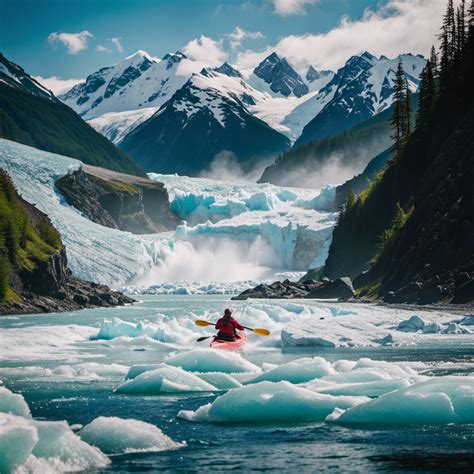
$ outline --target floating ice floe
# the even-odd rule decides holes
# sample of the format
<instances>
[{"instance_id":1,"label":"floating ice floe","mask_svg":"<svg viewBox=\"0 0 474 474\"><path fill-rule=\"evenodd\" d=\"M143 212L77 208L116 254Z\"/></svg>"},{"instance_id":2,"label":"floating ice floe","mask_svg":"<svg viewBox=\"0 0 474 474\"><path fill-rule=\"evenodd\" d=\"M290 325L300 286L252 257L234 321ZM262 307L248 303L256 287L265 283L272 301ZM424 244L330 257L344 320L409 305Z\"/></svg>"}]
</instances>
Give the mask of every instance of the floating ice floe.
<instances>
[{"instance_id":1,"label":"floating ice floe","mask_svg":"<svg viewBox=\"0 0 474 474\"><path fill-rule=\"evenodd\" d=\"M359 423L374 424L393 424L400 425L423 424L428 425L454 423L474 423L474 376L447 376L432 379L389 393L362 405L345 411L337 410L327 418L327 421L345 424Z\"/></svg>"},{"instance_id":2,"label":"floating ice floe","mask_svg":"<svg viewBox=\"0 0 474 474\"><path fill-rule=\"evenodd\" d=\"M240 354L232 352L220 351L213 349L197 349L180 353L171 356L165 360L166 364L179 367L187 371L196 372L221 372L228 373L257 372L261 371L259 367L243 358Z\"/></svg>"},{"instance_id":3,"label":"floating ice floe","mask_svg":"<svg viewBox=\"0 0 474 474\"><path fill-rule=\"evenodd\" d=\"M78 437L66 421L39 421L31 418L29 408L22 396L0 386L0 473L49 473L96 470L107 466L111 462L101 449L109 453L115 453L143 451L159 451L178 448L183 445L175 442L154 425L133 419L124 419L99 417L82 429Z\"/></svg>"},{"instance_id":4,"label":"floating ice floe","mask_svg":"<svg viewBox=\"0 0 474 474\"><path fill-rule=\"evenodd\" d=\"M216 372L209 372L205 373L196 373L200 378L209 383L215 387L220 390L228 390L234 388L242 387L242 383L235 377L239 374L233 374L234 376L229 375L231 374Z\"/></svg>"},{"instance_id":5,"label":"floating ice floe","mask_svg":"<svg viewBox=\"0 0 474 474\"><path fill-rule=\"evenodd\" d=\"M214 386L194 374L187 372L179 367L170 366L163 364L158 368L144 372L132 379L127 380L118 387L116 392L126 394L146 394L150 395L168 393L207 392L211 392L217 390Z\"/></svg>"},{"instance_id":6,"label":"floating ice floe","mask_svg":"<svg viewBox=\"0 0 474 474\"><path fill-rule=\"evenodd\" d=\"M248 383L255 383L263 381L277 382L282 381L286 381L297 384L301 383L335 373L335 371L331 364L321 357L316 357L312 358L306 358L298 359L276 367L264 373L249 381Z\"/></svg>"},{"instance_id":7,"label":"floating ice floe","mask_svg":"<svg viewBox=\"0 0 474 474\"><path fill-rule=\"evenodd\" d=\"M196 334L174 318L167 318L162 315L157 315L157 321L153 323L148 321L141 321L137 323L129 322L116 317L111 320L104 320L101 324L100 329L96 337L97 339L106 340L110 340L122 337L138 338L139 337L147 337L166 344L181 343L185 343Z\"/></svg>"},{"instance_id":8,"label":"floating ice floe","mask_svg":"<svg viewBox=\"0 0 474 474\"><path fill-rule=\"evenodd\" d=\"M16 468L22 467L24 472L53 472L80 471L104 467L111 462L100 450L88 444L79 438L70 428L66 422L56 421L41 421L29 420L22 417L0 413L0 472L11 472Z\"/></svg>"},{"instance_id":9,"label":"floating ice floe","mask_svg":"<svg viewBox=\"0 0 474 474\"><path fill-rule=\"evenodd\" d=\"M13 393L5 387L0 386L0 412L7 413L14 415L20 416L26 418L30 418L31 416L30 410L28 405L24 399L22 395Z\"/></svg>"},{"instance_id":10,"label":"floating ice floe","mask_svg":"<svg viewBox=\"0 0 474 474\"><path fill-rule=\"evenodd\" d=\"M342 395L349 396L364 396L373 398L378 397L387 393L407 387L411 385L410 381L406 379L392 379L388 380L381 380L369 382L333 384L324 380L315 380L304 385L308 389L315 391L319 393L338 396Z\"/></svg>"},{"instance_id":11,"label":"floating ice floe","mask_svg":"<svg viewBox=\"0 0 474 474\"><path fill-rule=\"evenodd\" d=\"M180 448L182 444L177 443L167 436L155 425L134 419L125 419L114 417L104 417L102 416L95 419L80 430L79 435L83 440L92 445L97 447L102 451L107 454L129 453L136 452L155 452Z\"/></svg>"},{"instance_id":12,"label":"floating ice floe","mask_svg":"<svg viewBox=\"0 0 474 474\"><path fill-rule=\"evenodd\" d=\"M177 416L188 421L203 422L233 423L246 422L305 422L322 420L337 408L348 408L370 400L365 397L350 397L326 395L313 392L304 388L298 387L288 382L279 382L275 383L266 381L231 390L225 394L216 398L213 402L202 406L195 411L181 410Z\"/></svg>"}]
</instances>

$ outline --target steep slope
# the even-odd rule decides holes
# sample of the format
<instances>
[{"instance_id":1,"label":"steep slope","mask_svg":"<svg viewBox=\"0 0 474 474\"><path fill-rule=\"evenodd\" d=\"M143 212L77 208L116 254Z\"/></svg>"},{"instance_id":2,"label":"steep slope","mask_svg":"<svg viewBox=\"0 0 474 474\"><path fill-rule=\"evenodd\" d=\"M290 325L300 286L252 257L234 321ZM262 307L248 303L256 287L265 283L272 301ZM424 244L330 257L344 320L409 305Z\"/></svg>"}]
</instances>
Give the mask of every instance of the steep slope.
<instances>
[{"instance_id":1,"label":"steep slope","mask_svg":"<svg viewBox=\"0 0 474 474\"><path fill-rule=\"evenodd\" d=\"M86 163L136 175L143 175L143 170L133 162L122 152L80 118L75 112L55 98L52 93L46 93L41 87L36 87L35 81L18 66L8 62L11 71L18 71L20 75L15 78L11 76L9 81L0 80L0 137L15 141L47 151L58 153L78 159ZM7 60L3 56L2 65Z\"/></svg>"},{"instance_id":2,"label":"steep slope","mask_svg":"<svg viewBox=\"0 0 474 474\"><path fill-rule=\"evenodd\" d=\"M194 75L156 114L135 129L123 139L119 146L149 171L184 174L194 176L208 168L218 154L224 152L233 153L243 168L251 166L254 160L276 155L289 147L289 140L250 113L247 104L253 98L247 92L254 91L239 79L204 69L201 74Z\"/></svg>"},{"instance_id":3,"label":"steep slope","mask_svg":"<svg viewBox=\"0 0 474 474\"><path fill-rule=\"evenodd\" d=\"M474 300L474 256L472 245L474 238L474 196L472 192L474 149L474 95L470 80L474 72L474 54L466 54L462 66L454 66L442 75L440 94L432 111L410 137L400 157L392 161L381 178L354 202L348 203L335 229L325 272L331 278L344 275L355 276L368 269L367 273L361 275L354 281L360 293L384 298L388 301L428 303L438 301L461 303ZM471 53L474 49L474 34L471 38Z\"/></svg>"},{"instance_id":4,"label":"steep slope","mask_svg":"<svg viewBox=\"0 0 474 474\"><path fill-rule=\"evenodd\" d=\"M393 82L398 61L401 60L407 76L412 91L416 91L419 83L419 76L426 61L422 57L405 54L393 59L389 59L384 56L377 58L369 53L365 52L360 55L351 57L332 79L315 97L302 106L312 108L315 112L314 118L305 126L301 135L294 144L298 145L310 142L309 141L338 133L366 120L389 107L393 99ZM286 119L291 121L291 116Z\"/></svg>"},{"instance_id":5,"label":"steep slope","mask_svg":"<svg viewBox=\"0 0 474 474\"><path fill-rule=\"evenodd\" d=\"M27 313L72 310L94 306L112 306L133 301L118 292L113 292L106 287L72 278L67 265L66 253L59 234L46 215L20 197L6 172L0 168L0 224L2 237L0 241L0 314Z\"/></svg>"},{"instance_id":6,"label":"steep slope","mask_svg":"<svg viewBox=\"0 0 474 474\"><path fill-rule=\"evenodd\" d=\"M53 93L42 85L28 74L20 66L9 61L4 55L0 53L0 82L29 93L33 95L55 101L57 100Z\"/></svg>"},{"instance_id":7,"label":"steep slope","mask_svg":"<svg viewBox=\"0 0 474 474\"><path fill-rule=\"evenodd\" d=\"M329 137L325 137L293 148L279 157L274 165L267 166L258 182L268 182L274 184L287 186L320 187L318 177L327 167L335 168L332 179L340 181L344 180L344 168L352 176L363 169L373 156L377 155L391 145L389 120L391 108L348 130Z\"/></svg>"}]
</instances>

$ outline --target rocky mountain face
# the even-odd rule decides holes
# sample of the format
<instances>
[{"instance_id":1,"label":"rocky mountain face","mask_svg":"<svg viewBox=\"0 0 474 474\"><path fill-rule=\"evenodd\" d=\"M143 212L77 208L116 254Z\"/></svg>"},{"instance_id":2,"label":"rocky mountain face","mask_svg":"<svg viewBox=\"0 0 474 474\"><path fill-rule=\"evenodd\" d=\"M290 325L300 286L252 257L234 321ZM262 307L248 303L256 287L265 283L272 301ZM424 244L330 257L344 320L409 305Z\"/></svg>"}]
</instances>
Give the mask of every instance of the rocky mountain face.
<instances>
[{"instance_id":1,"label":"rocky mountain face","mask_svg":"<svg viewBox=\"0 0 474 474\"><path fill-rule=\"evenodd\" d=\"M58 100L51 91L47 89L27 73L18 65L8 60L4 55L0 53L0 83L3 83L13 88L18 89L38 97L44 98L55 102L59 102Z\"/></svg>"},{"instance_id":2,"label":"rocky mountain face","mask_svg":"<svg viewBox=\"0 0 474 474\"><path fill-rule=\"evenodd\" d=\"M315 139L333 135L364 121L377 114L389 107L393 100L393 82L398 61L401 60L411 88L414 93L419 85L419 77L426 61L422 57L405 54L393 59L389 59L383 56L378 58L367 52L360 55L351 57L337 72L333 79L325 85L313 99L315 110L317 104L323 105L311 121L305 126L295 145L303 144Z\"/></svg>"},{"instance_id":3,"label":"rocky mountain face","mask_svg":"<svg viewBox=\"0 0 474 474\"><path fill-rule=\"evenodd\" d=\"M5 236L0 245L0 314L20 314L77 310L86 307L122 305L134 301L121 293L111 290L105 286L73 278L67 264L67 256L59 234L53 226L47 215L43 213L20 197L13 186L8 175L0 169L0 219Z\"/></svg>"},{"instance_id":4,"label":"rocky mountain face","mask_svg":"<svg viewBox=\"0 0 474 474\"><path fill-rule=\"evenodd\" d=\"M57 99L51 92L46 90L20 67L1 56L0 83L0 137L11 140L43 150L75 158L87 163L137 175L144 175L143 170L118 149L81 119L75 112Z\"/></svg>"},{"instance_id":5,"label":"rocky mountain face","mask_svg":"<svg viewBox=\"0 0 474 474\"><path fill-rule=\"evenodd\" d=\"M180 63L186 56L180 52L165 55L162 60L151 56L142 50L130 56L113 66L103 68L87 77L85 82L74 87L60 98L63 102L71 107L86 120L98 117L106 113L145 109L151 107L160 107L178 89L187 81L188 77L177 73Z\"/></svg>"},{"instance_id":6,"label":"rocky mountain face","mask_svg":"<svg viewBox=\"0 0 474 474\"><path fill-rule=\"evenodd\" d=\"M207 169L219 153L231 153L244 168L256 160L281 153L289 147L289 140L284 136L253 115L249 110L249 102L254 102L249 92L253 90L238 78L230 77L208 70L203 70L201 74L196 74L161 107L158 112L127 135L119 145L122 149L148 170L164 173L176 173L194 176Z\"/></svg>"},{"instance_id":7,"label":"rocky mountain face","mask_svg":"<svg viewBox=\"0 0 474 474\"><path fill-rule=\"evenodd\" d=\"M120 173L113 172L100 168L85 165L83 168L60 178L55 184L68 203L80 211L89 219L99 224L109 227L140 234L153 233L172 230L181 222L169 208L169 196L163 184L159 182Z\"/></svg>"},{"instance_id":8,"label":"rocky mountain face","mask_svg":"<svg viewBox=\"0 0 474 474\"><path fill-rule=\"evenodd\" d=\"M271 90L276 93L280 93L287 98L291 94L297 97L301 97L309 92L308 86L305 83L299 74L289 65L285 58L280 58L274 51L258 65L254 70L254 74L265 81L269 85Z\"/></svg>"}]
</instances>

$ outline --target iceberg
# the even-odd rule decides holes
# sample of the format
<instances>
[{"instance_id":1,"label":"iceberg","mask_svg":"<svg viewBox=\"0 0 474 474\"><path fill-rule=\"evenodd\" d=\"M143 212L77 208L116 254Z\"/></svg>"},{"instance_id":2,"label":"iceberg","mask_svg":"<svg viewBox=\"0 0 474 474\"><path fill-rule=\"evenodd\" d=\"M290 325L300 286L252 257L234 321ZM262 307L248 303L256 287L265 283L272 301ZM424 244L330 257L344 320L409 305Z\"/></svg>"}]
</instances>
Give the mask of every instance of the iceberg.
<instances>
[{"instance_id":1,"label":"iceberg","mask_svg":"<svg viewBox=\"0 0 474 474\"><path fill-rule=\"evenodd\" d=\"M151 395L155 394L189 392L211 392L216 390L216 387L206 382L196 375L188 372L178 367L168 366L163 363L161 367L142 373L134 378L127 380L116 389L116 393L127 394L144 394Z\"/></svg>"},{"instance_id":2,"label":"iceberg","mask_svg":"<svg viewBox=\"0 0 474 474\"><path fill-rule=\"evenodd\" d=\"M30 410L28 405L24 399L22 395L13 393L5 387L0 386L0 412L7 413L14 415L20 416L26 418L30 418L31 416Z\"/></svg>"},{"instance_id":3,"label":"iceberg","mask_svg":"<svg viewBox=\"0 0 474 474\"><path fill-rule=\"evenodd\" d=\"M220 390L228 390L234 388L242 387L242 383L234 377L230 375L225 373L215 372L209 372L207 373L196 373L200 378L209 383L215 387Z\"/></svg>"},{"instance_id":4,"label":"iceberg","mask_svg":"<svg viewBox=\"0 0 474 474\"><path fill-rule=\"evenodd\" d=\"M17 416L0 413L0 471L8 473L17 469L21 472L63 472L91 470L104 467L111 462L104 453L95 447L89 445L73 432L67 423L62 421L37 421Z\"/></svg>"},{"instance_id":5,"label":"iceberg","mask_svg":"<svg viewBox=\"0 0 474 474\"><path fill-rule=\"evenodd\" d=\"M420 424L433 425L452 423L474 423L474 376L446 376L427 380L387 394L360 406L349 409L343 412L339 411L332 414L328 417L327 421L345 424L361 423L369 424L420 425Z\"/></svg>"},{"instance_id":6,"label":"iceberg","mask_svg":"<svg viewBox=\"0 0 474 474\"><path fill-rule=\"evenodd\" d=\"M124 419L116 417L104 417L102 416L95 419L80 430L79 435L82 439L91 445L98 447L101 451L107 454L113 454L137 452L153 452L176 449L184 445L177 443L167 436L155 425L134 419Z\"/></svg>"},{"instance_id":7,"label":"iceberg","mask_svg":"<svg viewBox=\"0 0 474 474\"><path fill-rule=\"evenodd\" d=\"M36 428L28 421L21 417L12 415L8 415L4 413L0 413L0 472L7 473L13 472L15 467L24 464L31 453L38 440L38 436Z\"/></svg>"},{"instance_id":8,"label":"iceberg","mask_svg":"<svg viewBox=\"0 0 474 474\"><path fill-rule=\"evenodd\" d=\"M389 380L383 380L367 382L355 383L339 384L327 387L327 381L321 380L316 380L303 385L308 389L316 391L320 393L332 395L363 396L374 398L379 397L387 393L405 388L411 385L410 381L406 379L393 379ZM324 382L321 387L320 382Z\"/></svg>"},{"instance_id":9,"label":"iceberg","mask_svg":"<svg viewBox=\"0 0 474 474\"><path fill-rule=\"evenodd\" d=\"M331 364L321 357L316 357L312 358L307 358L297 359L288 363L278 366L264 373L249 381L248 383L257 383L263 381L277 382L286 381L296 384L301 383L335 373L335 371Z\"/></svg>"},{"instance_id":10,"label":"iceberg","mask_svg":"<svg viewBox=\"0 0 474 474\"><path fill-rule=\"evenodd\" d=\"M237 423L246 422L254 423L279 422L305 422L323 420L337 408L348 408L367 401L367 397L350 397L326 395L317 393L294 385L286 381L274 383L266 381L231 390L225 394L216 398L212 404L203 405L195 411L181 410L177 416L182 419L195 422Z\"/></svg>"},{"instance_id":11,"label":"iceberg","mask_svg":"<svg viewBox=\"0 0 474 474\"><path fill-rule=\"evenodd\" d=\"M191 372L219 372L230 373L253 372L261 372L259 367L243 358L240 354L233 352L220 351L213 349L196 349L171 356L165 360L166 364L178 367Z\"/></svg>"}]
</instances>

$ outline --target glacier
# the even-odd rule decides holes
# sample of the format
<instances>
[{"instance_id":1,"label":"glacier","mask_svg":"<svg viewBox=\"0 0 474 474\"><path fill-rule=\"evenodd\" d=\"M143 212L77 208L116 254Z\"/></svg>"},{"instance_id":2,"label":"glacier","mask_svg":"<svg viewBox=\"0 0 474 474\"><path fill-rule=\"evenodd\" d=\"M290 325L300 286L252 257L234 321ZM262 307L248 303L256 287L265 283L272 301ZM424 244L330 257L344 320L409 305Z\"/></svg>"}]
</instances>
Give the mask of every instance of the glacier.
<instances>
[{"instance_id":1,"label":"glacier","mask_svg":"<svg viewBox=\"0 0 474 474\"><path fill-rule=\"evenodd\" d=\"M171 207L186 223L173 232L145 235L136 235L99 225L88 220L66 202L54 185L56 179L79 168L82 164L76 160L0 139L0 166L8 172L22 197L48 215L60 233L66 248L70 267L75 276L118 288L126 285L145 286L167 283L177 280L200 283L197 292L229 293L240 288L228 290L221 284L241 281L271 279L282 271L304 271L313 266L320 266L326 259L336 215L326 210L334 194L334 188L328 187L321 191L281 188L271 185L239 184L176 176L150 175L152 179L162 180L170 193ZM212 283L207 290L203 282Z\"/></svg>"}]
</instances>

